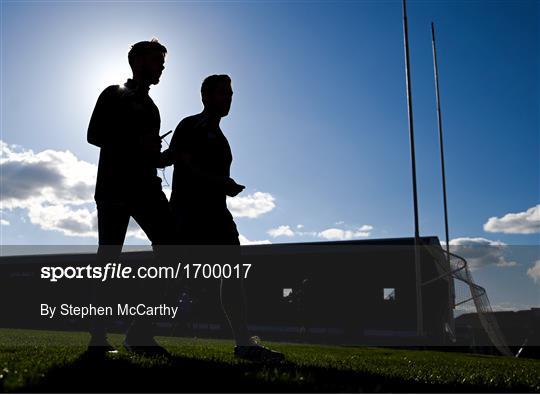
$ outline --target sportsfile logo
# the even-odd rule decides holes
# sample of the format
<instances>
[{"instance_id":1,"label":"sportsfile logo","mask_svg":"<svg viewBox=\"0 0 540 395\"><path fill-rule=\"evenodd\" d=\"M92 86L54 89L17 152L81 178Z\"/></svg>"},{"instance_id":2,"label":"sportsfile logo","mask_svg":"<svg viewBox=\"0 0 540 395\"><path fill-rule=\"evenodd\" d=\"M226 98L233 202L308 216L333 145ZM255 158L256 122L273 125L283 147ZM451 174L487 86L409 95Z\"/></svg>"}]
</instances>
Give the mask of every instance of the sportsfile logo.
<instances>
[{"instance_id":1,"label":"sportsfile logo","mask_svg":"<svg viewBox=\"0 0 540 395\"><path fill-rule=\"evenodd\" d=\"M64 279L97 279L103 282L112 279L175 279L179 277L182 264L179 262L176 267L168 266L140 266L135 270L130 266L124 265L121 263L108 263L104 266L98 266L88 265L83 267L65 266L67 267L55 266L45 266L41 268L41 279L49 280L51 282L57 282Z\"/></svg>"},{"instance_id":2,"label":"sportsfile logo","mask_svg":"<svg viewBox=\"0 0 540 395\"><path fill-rule=\"evenodd\" d=\"M104 266L97 266L89 265L81 267L82 266L45 266L41 268L41 279L49 280L51 282L57 282L64 279L95 279L104 282L108 280L119 279L179 279L182 275L189 279L195 279L199 278L208 279L212 279L247 278L249 272L251 268L252 264L238 264L234 265L226 264L190 264L182 265L180 261L176 267L170 266L141 266L134 269L130 266L119 263L108 263Z\"/></svg>"}]
</instances>

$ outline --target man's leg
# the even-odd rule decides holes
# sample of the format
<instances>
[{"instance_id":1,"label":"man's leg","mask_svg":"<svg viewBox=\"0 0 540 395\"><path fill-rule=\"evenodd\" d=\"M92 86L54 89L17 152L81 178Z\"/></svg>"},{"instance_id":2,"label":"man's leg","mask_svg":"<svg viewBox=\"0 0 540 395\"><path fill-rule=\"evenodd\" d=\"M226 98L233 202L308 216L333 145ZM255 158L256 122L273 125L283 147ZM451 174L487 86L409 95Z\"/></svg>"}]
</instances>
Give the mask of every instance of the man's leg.
<instances>
[{"instance_id":1,"label":"man's leg","mask_svg":"<svg viewBox=\"0 0 540 395\"><path fill-rule=\"evenodd\" d=\"M173 232L172 221L168 201L163 192L161 192L145 196L131 204L130 213L151 241L154 251L153 262L156 266L169 265L171 262L171 255L168 256L166 246L171 244L171 240L173 240ZM159 347L153 339L154 333L152 318L140 317L135 319L126 334L126 344L145 346ZM162 292L148 291L148 286L143 286L145 297L144 302L148 304L156 304L163 303L163 299L166 288L161 286L161 284L157 284ZM168 280L148 280L155 285L155 281L166 281Z\"/></svg>"},{"instance_id":2,"label":"man's leg","mask_svg":"<svg viewBox=\"0 0 540 395\"><path fill-rule=\"evenodd\" d=\"M202 211L199 215L195 216L193 212L187 209L181 210L177 208L173 210L176 227L176 235L178 243L189 245L190 250L196 253L194 260L201 265L217 259L221 263L233 266L238 263L240 255L239 250L240 243L232 215L218 211ZM236 278L232 276L227 279L221 278L218 283L219 289L220 305L230 327L235 341L237 345L250 345L250 338L246 320L246 302L244 291L243 278Z\"/></svg>"},{"instance_id":3,"label":"man's leg","mask_svg":"<svg viewBox=\"0 0 540 395\"><path fill-rule=\"evenodd\" d=\"M110 262L116 262L119 257L125 237L129 220L129 215L124 205L120 204L113 204L105 202L97 202L98 230L99 244L97 254L97 264L103 266ZM107 317L94 317L90 324L90 329L91 337L90 346L109 346L106 339L107 323ZM109 285L105 282L94 282L92 288L92 303L98 305L107 305L107 293Z\"/></svg>"},{"instance_id":4,"label":"man's leg","mask_svg":"<svg viewBox=\"0 0 540 395\"><path fill-rule=\"evenodd\" d=\"M247 324L247 305L244 287L244 279L241 272L239 278L220 279L220 290L221 304L222 308L231 328L236 344L234 351L235 356L242 358L259 361L267 361L278 362L284 360L284 355L277 351L272 350L260 344L257 336L250 336ZM215 248L225 248L225 252L220 255L225 258L224 262L232 265L238 263L240 259L240 245L235 225L234 228L226 229L224 236L220 243L222 246Z\"/></svg>"},{"instance_id":5,"label":"man's leg","mask_svg":"<svg viewBox=\"0 0 540 395\"><path fill-rule=\"evenodd\" d=\"M250 338L246 320L247 312L243 278L240 272L240 278L231 277L227 279L220 278L220 300L222 309L231 328L236 345L245 346L250 344ZM239 252L239 245L238 236L231 236L226 240L222 241L222 245L216 247L220 252L222 262L233 266L238 263L240 255Z\"/></svg>"}]
</instances>

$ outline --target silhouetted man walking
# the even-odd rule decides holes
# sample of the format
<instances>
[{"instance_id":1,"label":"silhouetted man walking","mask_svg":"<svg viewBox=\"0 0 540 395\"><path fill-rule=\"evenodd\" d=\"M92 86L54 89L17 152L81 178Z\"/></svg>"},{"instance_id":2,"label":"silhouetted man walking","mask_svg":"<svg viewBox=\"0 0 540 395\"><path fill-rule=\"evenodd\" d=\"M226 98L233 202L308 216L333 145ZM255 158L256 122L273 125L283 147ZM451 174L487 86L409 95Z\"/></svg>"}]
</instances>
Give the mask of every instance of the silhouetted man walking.
<instances>
[{"instance_id":1,"label":"silhouetted man walking","mask_svg":"<svg viewBox=\"0 0 540 395\"><path fill-rule=\"evenodd\" d=\"M239 246L238 232L232 216L226 205L226 196L237 196L244 188L230 177L232 154L227 140L220 128L220 120L229 113L233 94L230 77L226 75L211 75L202 82L201 92L204 109L202 113L185 118L178 125L171 141L170 148L164 152L164 160L174 164L171 203L171 207L176 227L176 240L177 244ZM244 358L262 360L283 360L283 354L269 349L259 344L256 337L249 336L245 318L245 304L242 279L221 279L220 288L222 307L231 327L236 342L235 355ZM233 248L219 249L225 251L238 250ZM235 260L233 253L226 258Z\"/></svg>"},{"instance_id":2,"label":"silhouetted man walking","mask_svg":"<svg viewBox=\"0 0 540 395\"><path fill-rule=\"evenodd\" d=\"M95 197L97 206L99 239L98 258L101 262L113 262L118 259L126 234L130 217L134 218L149 238L156 254L156 246L169 244L173 230L170 218L170 211L167 199L162 190L161 180L157 175L157 167L160 167L161 141L159 136L160 124L160 115L158 109L148 94L150 85L157 84L164 68L166 48L156 40L134 43L128 55L128 60L133 72L133 78L127 80L126 84L109 86L99 96L88 127L88 142L99 147L100 151ZM126 335L125 347L134 350L136 344L158 347L153 339L148 323L143 324L136 320ZM106 340L106 327L102 324L94 323L90 347L102 349L112 348Z\"/></svg>"}]
</instances>

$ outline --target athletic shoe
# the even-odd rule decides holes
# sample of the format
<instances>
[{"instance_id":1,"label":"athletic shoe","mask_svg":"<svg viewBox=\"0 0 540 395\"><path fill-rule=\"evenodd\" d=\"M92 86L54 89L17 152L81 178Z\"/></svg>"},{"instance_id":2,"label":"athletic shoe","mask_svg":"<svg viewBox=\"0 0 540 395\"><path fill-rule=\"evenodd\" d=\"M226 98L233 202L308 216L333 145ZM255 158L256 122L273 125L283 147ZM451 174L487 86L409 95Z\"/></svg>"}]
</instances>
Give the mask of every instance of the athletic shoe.
<instances>
[{"instance_id":1,"label":"athletic shoe","mask_svg":"<svg viewBox=\"0 0 540 395\"><path fill-rule=\"evenodd\" d=\"M87 347L86 353L90 356L102 356L116 354L118 353L118 350L111 345L105 337L96 337L92 336L90 341Z\"/></svg>"},{"instance_id":2,"label":"athletic shoe","mask_svg":"<svg viewBox=\"0 0 540 395\"><path fill-rule=\"evenodd\" d=\"M236 346L234 349L234 353L235 357L249 360L253 361L268 362L280 362L285 358L283 353L276 351L270 349L264 346L260 342L260 338L256 336L252 336L249 341L252 344L245 346Z\"/></svg>"}]
</instances>

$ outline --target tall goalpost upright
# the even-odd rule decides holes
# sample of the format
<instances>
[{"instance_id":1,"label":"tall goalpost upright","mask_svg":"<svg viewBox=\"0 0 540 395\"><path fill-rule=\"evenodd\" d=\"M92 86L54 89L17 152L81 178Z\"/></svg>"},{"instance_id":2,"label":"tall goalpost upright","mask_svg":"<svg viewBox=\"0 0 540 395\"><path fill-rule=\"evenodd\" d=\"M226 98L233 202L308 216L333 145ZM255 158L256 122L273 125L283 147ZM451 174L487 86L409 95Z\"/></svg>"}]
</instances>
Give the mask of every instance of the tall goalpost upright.
<instances>
[{"instance_id":1,"label":"tall goalpost upright","mask_svg":"<svg viewBox=\"0 0 540 395\"><path fill-rule=\"evenodd\" d=\"M411 79L410 76L410 63L407 16L406 4L406 0L403 0L402 4L403 14L403 25L404 41L405 61L406 83L406 88L408 111L408 123L412 172L413 199L414 213L414 224L415 230L414 245L415 267L416 306L416 318L417 336L423 336L423 321L421 267L419 246L420 244L420 238L418 212L418 205L415 150L414 131L412 104Z\"/></svg>"}]
</instances>

